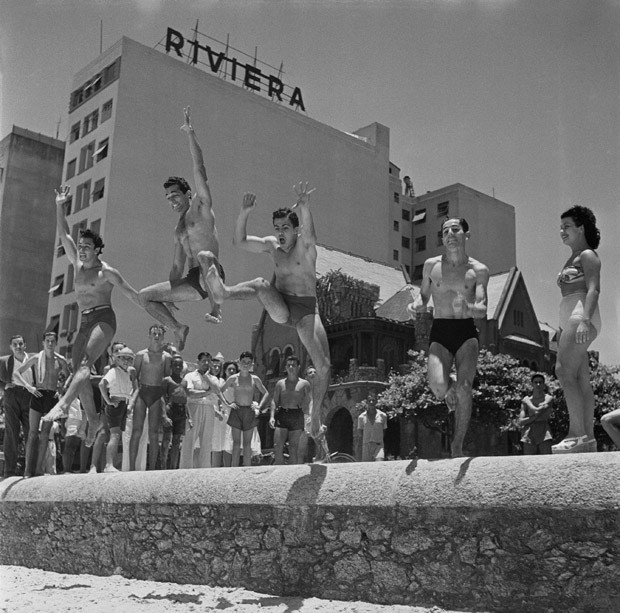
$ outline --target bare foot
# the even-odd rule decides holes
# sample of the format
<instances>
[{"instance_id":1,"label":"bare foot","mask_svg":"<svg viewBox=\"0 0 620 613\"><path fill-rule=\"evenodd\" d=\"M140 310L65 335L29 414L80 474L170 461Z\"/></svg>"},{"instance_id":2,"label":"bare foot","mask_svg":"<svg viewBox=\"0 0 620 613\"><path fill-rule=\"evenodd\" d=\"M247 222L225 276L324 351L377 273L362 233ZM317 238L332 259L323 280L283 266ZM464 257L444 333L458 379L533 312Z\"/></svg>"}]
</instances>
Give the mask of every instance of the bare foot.
<instances>
[{"instance_id":1,"label":"bare foot","mask_svg":"<svg viewBox=\"0 0 620 613\"><path fill-rule=\"evenodd\" d=\"M84 442L85 447L92 447L99 431L103 426L101 418L99 418L98 422L94 423L95 424L89 422L88 430L86 438Z\"/></svg>"},{"instance_id":2,"label":"bare foot","mask_svg":"<svg viewBox=\"0 0 620 613\"><path fill-rule=\"evenodd\" d=\"M97 468L95 466L91 466L90 471L89 469L88 474L97 474Z\"/></svg>"},{"instance_id":3,"label":"bare foot","mask_svg":"<svg viewBox=\"0 0 620 613\"><path fill-rule=\"evenodd\" d=\"M58 404L51 409L48 413L41 418L41 421L48 422L54 421L65 417L65 413L61 406Z\"/></svg>"},{"instance_id":4,"label":"bare foot","mask_svg":"<svg viewBox=\"0 0 620 613\"><path fill-rule=\"evenodd\" d=\"M205 313L204 318L207 322L217 324L221 324L222 322L221 305L215 304L212 309L211 313Z\"/></svg>"},{"instance_id":5,"label":"bare foot","mask_svg":"<svg viewBox=\"0 0 620 613\"><path fill-rule=\"evenodd\" d=\"M177 347L178 351L183 351L185 344L189 331L189 326L183 325L174 333L177 343Z\"/></svg>"},{"instance_id":6,"label":"bare foot","mask_svg":"<svg viewBox=\"0 0 620 613\"><path fill-rule=\"evenodd\" d=\"M111 464L110 466L106 465L103 471L105 473L116 473L121 472L113 466Z\"/></svg>"}]
</instances>

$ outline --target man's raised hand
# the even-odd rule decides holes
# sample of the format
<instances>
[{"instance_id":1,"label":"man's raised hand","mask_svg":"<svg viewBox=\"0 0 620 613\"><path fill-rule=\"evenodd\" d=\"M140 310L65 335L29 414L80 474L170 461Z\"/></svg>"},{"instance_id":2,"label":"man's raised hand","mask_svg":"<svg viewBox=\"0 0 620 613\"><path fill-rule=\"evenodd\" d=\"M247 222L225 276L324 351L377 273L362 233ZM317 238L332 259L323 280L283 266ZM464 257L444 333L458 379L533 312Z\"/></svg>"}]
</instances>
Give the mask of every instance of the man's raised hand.
<instances>
[{"instance_id":1,"label":"man's raised hand","mask_svg":"<svg viewBox=\"0 0 620 613\"><path fill-rule=\"evenodd\" d=\"M300 205L309 203L309 198L310 194L316 190L316 188L308 189L308 182L299 182L299 185L294 185L293 188L297 196L297 202L290 208L294 208Z\"/></svg>"},{"instance_id":2,"label":"man's raised hand","mask_svg":"<svg viewBox=\"0 0 620 613\"><path fill-rule=\"evenodd\" d=\"M190 117L191 109L189 105L183 109L184 115L184 124L179 128L188 134L194 131L194 130L191 124Z\"/></svg>"},{"instance_id":3,"label":"man's raised hand","mask_svg":"<svg viewBox=\"0 0 620 613\"><path fill-rule=\"evenodd\" d=\"M70 194L70 187L67 185L63 186L60 186L60 191L55 189L56 197L56 204L64 204L68 198Z\"/></svg>"},{"instance_id":4,"label":"man's raised hand","mask_svg":"<svg viewBox=\"0 0 620 613\"><path fill-rule=\"evenodd\" d=\"M242 210L250 210L255 207L256 203L256 196L254 193L246 192L243 197L242 206Z\"/></svg>"}]
</instances>

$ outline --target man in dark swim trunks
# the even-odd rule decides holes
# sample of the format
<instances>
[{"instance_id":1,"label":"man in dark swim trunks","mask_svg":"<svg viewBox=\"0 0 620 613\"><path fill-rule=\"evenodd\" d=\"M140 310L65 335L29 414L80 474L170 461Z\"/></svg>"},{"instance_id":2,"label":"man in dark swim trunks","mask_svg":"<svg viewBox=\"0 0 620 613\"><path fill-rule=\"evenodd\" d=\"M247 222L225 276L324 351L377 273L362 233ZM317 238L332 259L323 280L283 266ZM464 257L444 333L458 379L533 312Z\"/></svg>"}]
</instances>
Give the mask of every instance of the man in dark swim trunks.
<instances>
[{"instance_id":1,"label":"man in dark swim trunks","mask_svg":"<svg viewBox=\"0 0 620 613\"><path fill-rule=\"evenodd\" d=\"M434 308L434 318L430 336L427 374L430 387L437 398L445 400L449 410L455 411L455 429L451 447L452 457L463 456L463 441L471 418L472 400L472 383L476 372L479 344L474 319L486 317L487 307L487 287L490 273L485 265L466 254L466 242L470 235L467 220L454 218L446 220L442 226L442 237L445 254L427 259L424 266L419 296L407 307L411 315L425 312L432 296ZM456 381L449 375L454 363L456 370Z\"/></svg>"},{"instance_id":2,"label":"man in dark swim trunks","mask_svg":"<svg viewBox=\"0 0 620 613\"><path fill-rule=\"evenodd\" d=\"M318 436L321 430L323 402L330 380L330 360L327 336L316 306L316 235L312 216L309 205L309 196L315 189L308 190L308 184L300 183L294 187L298 201L290 208L279 209L272 214L275 235L263 237L248 236L246 228L249 215L255 206L256 196L250 192L245 194L235 230L233 243L243 249L252 253L264 253L270 255L275 265L275 280L273 284L262 278L258 278L229 287L223 284L214 266L210 267L207 277L214 301L222 303L225 299L239 300L258 299L274 322L295 328L316 369L316 376L312 391L311 426L311 436Z\"/></svg>"},{"instance_id":3,"label":"man in dark swim trunks","mask_svg":"<svg viewBox=\"0 0 620 613\"><path fill-rule=\"evenodd\" d=\"M141 306L136 290L128 284L119 272L100 259L100 255L104 246L102 238L91 230L82 230L76 246L65 216L65 205L69 195L69 186L61 187L60 191L56 191L56 211L58 234L69 261L73 264L75 272L75 288L78 305L81 311L81 323L72 348L73 378L66 392L53 409L43 417L41 421L52 421L67 415L70 404L78 395L88 420L89 427L85 445L91 447L102 424L101 418L96 409L92 386L90 380L91 368L105 351L112 340L116 329L116 318L111 306L111 296L114 286L118 287L128 299Z\"/></svg>"},{"instance_id":4,"label":"man in dark swim trunks","mask_svg":"<svg viewBox=\"0 0 620 613\"><path fill-rule=\"evenodd\" d=\"M169 281L158 283L142 289L139 293L139 297L145 310L174 333L178 351L183 351L189 330L189 326L179 323L172 313L175 302L199 301L209 297L209 291L205 281L207 271L212 264L216 273L224 281L224 271L218 260L219 254L219 241L212 204L212 199L204 163L203 155L190 120L190 107L184 108L184 123L181 128L188 136L193 165L194 180L196 185L196 194L192 196L190 186L183 177L169 177L164 184L166 197L173 211L179 214L179 220L175 229L173 265L169 277ZM212 323L221 323L221 309L219 304L212 300L212 309L210 313L205 314L205 319ZM188 264L188 273L183 276L186 260Z\"/></svg>"},{"instance_id":5,"label":"man in dark swim trunks","mask_svg":"<svg viewBox=\"0 0 620 613\"><path fill-rule=\"evenodd\" d=\"M155 470L159 450L159 431L162 421L169 423L163 399L164 393L164 378L170 374L172 356L163 351L165 329L161 324L154 324L149 329L149 346L136 354L134 366L139 384L139 390L134 409L131 438L129 450L130 456L130 471L135 470L140 440L148 412L148 425L149 445L147 470Z\"/></svg>"}]
</instances>

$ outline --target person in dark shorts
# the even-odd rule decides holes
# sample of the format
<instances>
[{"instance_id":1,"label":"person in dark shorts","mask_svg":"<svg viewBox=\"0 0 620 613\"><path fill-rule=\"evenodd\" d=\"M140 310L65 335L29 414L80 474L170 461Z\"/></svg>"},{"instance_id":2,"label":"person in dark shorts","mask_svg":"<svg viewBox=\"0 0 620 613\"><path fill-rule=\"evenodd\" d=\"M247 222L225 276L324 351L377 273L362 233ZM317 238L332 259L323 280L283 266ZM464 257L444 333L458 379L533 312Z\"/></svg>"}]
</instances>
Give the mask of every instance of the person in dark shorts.
<instances>
[{"instance_id":1,"label":"person in dark shorts","mask_svg":"<svg viewBox=\"0 0 620 613\"><path fill-rule=\"evenodd\" d=\"M114 365L108 370L99 383L102 398L105 403L105 411L110 431L110 438L106 450L106 464L103 472L119 472L115 465L117 451L122 431L124 431L128 412L133 411L138 393L138 384L135 370L132 365L135 357L133 351L128 347L119 347L113 354Z\"/></svg>"},{"instance_id":2,"label":"person in dark shorts","mask_svg":"<svg viewBox=\"0 0 620 613\"><path fill-rule=\"evenodd\" d=\"M311 397L311 387L310 382L299 377L300 363L296 356L288 356L285 365L287 376L277 382L274 390L271 410L270 427L275 428L274 441L275 464L284 464L283 449L288 439L289 449L289 464L295 464L302 463L298 453L300 438L304 430L305 414L308 413Z\"/></svg>"},{"instance_id":3,"label":"person in dark shorts","mask_svg":"<svg viewBox=\"0 0 620 613\"><path fill-rule=\"evenodd\" d=\"M161 454L161 469L178 469L180 448L186 428L188 416L187 407L187 391L183 384L184 359L178 354L171 359L171 374L163 378L164 398L166 405L166 412L169 422L165 422L163 428L163 436Z\"/></svg>"},{"instance_id":4,"label":"person in dark shorts","mask_svg":"<svg viewBox=\"0 0 620 613\"><path fill-rule=\"evenodd\" d=\"M534 373L531 377L533 391L531 395L523 398L521 405L521 410L516 424L522 428L522 435L523 455L539 455L552 453L552 434L547 423L553 413L553 397L546 390L545 376L541 373Z\"/></svg>"},{"instance_id":5,"label":"person in dark shorts","mask_svg":"<svg viewBox=\"0 0 620 613\"><path fill-rule=\"evenodd\" d=\"M479 346L474 319L487 317L487 290L489 271L486 265L468 256L466 252L466 243L470 236L468 222L462 218L449 218L442 225L442 238L445 254L427 259L423 268L423 276L419 294L407 308L414 319L417 313L426 313L431 296L434 304L434 319L430 337L427 374L430 387L437 398L445 400L449 410L455 412L455 424L451 450L452 457L463 456L463 444L470 420L472 407L472 385L476 371ZM450 374L454 364L456 371L456 379Z\"/></svg>"},{"instance_id":6,"label":"person in dark shorts","mask_svg":"<svg viewBox=\"0 0 620 613\"><path fill-rule=\"evenodd\" d=\"M41 418L45 415L55 406L58 397L59 375L69 376L69 371L66 359L55 351L57 344L57 336L55 332L46 332L43 336L43 350L29 357L16 371L18 378L31 393L29 416L29 431L26 448L25 476L30 477L43 474L43 464L52 422L44 421L41 425ZM34 386L30 386L21 375L30 370L34 373Z\"/></svg>"},{"instance_id":7,"label":"person in dark shorts","mask_svg":"<svg viewBox=\"0 0 620 613\"><path fill-rule=\"evenodd\" d=\"M230 387L234 392L234 402L230 403L231 409L227 424L231 426L233 439L233 445L231 466L238 466L241 452L241 445L243 445L243 464L250 467L252 455L251 444L253 432L257 422L257 417L264 407L269 397L269 393L258 376L251 374L254 362L252 353L247 351L240 354L239 362L240 373L230 376L221 388L222 394ZM258 393L263 394L259 403L255 401L254 396Z\"/></svg>"}]
</instances>

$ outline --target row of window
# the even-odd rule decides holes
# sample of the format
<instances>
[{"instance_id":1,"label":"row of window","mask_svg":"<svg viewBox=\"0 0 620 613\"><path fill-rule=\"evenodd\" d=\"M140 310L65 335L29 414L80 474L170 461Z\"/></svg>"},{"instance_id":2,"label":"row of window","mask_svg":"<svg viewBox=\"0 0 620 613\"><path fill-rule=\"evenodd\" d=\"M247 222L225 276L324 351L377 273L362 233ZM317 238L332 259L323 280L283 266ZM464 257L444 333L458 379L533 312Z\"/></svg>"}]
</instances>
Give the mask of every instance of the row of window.
<instances>
[{"instance_id":1,"label":"row of window","mask_svg":"<svg viewBox=\"0 0 620 613\"><path fill-rule=\"evenodd\" d=\"M67 163L66 176L66 181L72 178L77 174L79 174L93 167L95 161L100 162L108 156L109 148L109 138L104 138L99 143L98 147L95 149L96 141L92 141L80 149L79 164L78 166L78 158L74 158Z\"/></svg>"},{"instance_id":2,"label":"row of window","mask_svg":"<svg viewBox=\"0 0 620 613\"><path fill-rule=\"evenodd\" d=\"M85 219L73 225L71 232L71 236L76 245L79 238L80 231L85 230L88 226L88 221ZM50 291L54 297L63 293L62 288L55 293L51 291L56 289L56 285L60 282L62 286L64 276L62 275L57 277ZM90 228L95 234L100 234L101 226L101 219L97 219L90 224ZM71 288L68 287L64 293L68 293L73 290L73 268L71 264L68 276L71 280L67 282L71 284ZM55 256L60 257L66 253L59 238Z\"/></svg>"},{"instance_id":3,"label":"row of window","mask_svg":"<svg viewBox=\"0 0 620 613\"><path fill-rule=\"evenodd\" d=\"M72 195L65 201L65 216L78 212L86 208L90 205L90 199L92 195L92 202L94 203L102 199L105 193L105 177L95 181L91 194L91 181L90 179L76 186L75 199Z\"/></svg>"},{"instance_id":4,"label":"row of window","mask_svg":"<svg viewBox=\"0 0 620 613\"><path fill-rule=\"evenodd\" d=\"M96 109L84 117L82 121L77 122L71 126L69 137L69 142L72 143L80 138L85 136L93 131L100 125L112 117L113 100L111 98L101 106L101 115L98 108Z\"/></svg>"},{"instance_id":5,"label":"row of window","mask_svg":"<svg viewBox=\"0 0 620 613\"><path fill-rule=\"evenodd\" d=\"M413 219L411 219L411 215L409 209L401 209L401 216L404 221L412 221L416 224L423 223L426 219L426 209L421 209L414 211ZM444 217L449 215L449 201L438 203L437 208L437 217Z\"/></svg>"},{"instance_id":6,"label":"row of window","mask_svg":"<svg viewBox=\"0 0 620 613\"><path fill-rule=\"evenodd\" d=\"M70 113L102 89L120 77L120 70L121 58L119 57L114 62L92 77L80 87L72 92L70 96L69 109Z\"/></svg>"}]
</instances>

